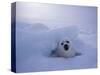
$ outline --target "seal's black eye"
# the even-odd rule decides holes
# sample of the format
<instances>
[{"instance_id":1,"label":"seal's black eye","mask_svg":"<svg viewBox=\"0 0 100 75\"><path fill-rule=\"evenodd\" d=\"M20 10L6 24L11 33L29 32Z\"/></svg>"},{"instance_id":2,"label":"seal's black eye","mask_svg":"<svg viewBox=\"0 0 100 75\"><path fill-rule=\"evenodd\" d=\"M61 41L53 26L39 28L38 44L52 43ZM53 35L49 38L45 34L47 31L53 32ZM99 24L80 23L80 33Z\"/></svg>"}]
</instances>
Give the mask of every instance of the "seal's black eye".
<instances>
[{"instance_id":1,"label":"seal's black eye","mask_svg":"<svg viewBox=\"0 0 100 75\"><path fill-rule=\"evenodd\" d=\"M60 44L63 45L63 43Z\"/></svg>"},{"instance_id":2,"label":"seal's black eye","mask_svg":"<svg viewBox=\"0 0 100 75\"><path fill-rule=\"evenodd\" d=\"M69 41L65 41L68 43L69 43Z\"/></svg>"}]
</instances>

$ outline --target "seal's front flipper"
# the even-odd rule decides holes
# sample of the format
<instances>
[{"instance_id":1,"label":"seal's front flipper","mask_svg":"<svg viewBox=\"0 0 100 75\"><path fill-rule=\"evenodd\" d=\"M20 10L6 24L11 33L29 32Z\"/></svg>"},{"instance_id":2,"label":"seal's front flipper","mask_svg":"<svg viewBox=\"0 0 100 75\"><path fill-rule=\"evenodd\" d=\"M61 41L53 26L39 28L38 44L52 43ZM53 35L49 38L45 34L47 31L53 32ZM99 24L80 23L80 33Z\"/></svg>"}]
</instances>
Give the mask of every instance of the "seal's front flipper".
<instances>
[{"instance_id":1,"label":"seal's front flipper","mask_svg":"<svg viewBox=\"0 0 100 75\"><path fill-rule=\"evenodd\" d=\"M50 54L51 57L57 57L57 55L56 50L52 50Z\"/></svg>"},{"instance_id":2,"label":"seal's front flipper","mask_svg":"<svg viewBox=\"0 0 100 75\"><path fill-rule=\"evenodd\" d=\"M83 54L77 52L75 55L75 56L79 56Z\"/></svg>"}]
</instances>

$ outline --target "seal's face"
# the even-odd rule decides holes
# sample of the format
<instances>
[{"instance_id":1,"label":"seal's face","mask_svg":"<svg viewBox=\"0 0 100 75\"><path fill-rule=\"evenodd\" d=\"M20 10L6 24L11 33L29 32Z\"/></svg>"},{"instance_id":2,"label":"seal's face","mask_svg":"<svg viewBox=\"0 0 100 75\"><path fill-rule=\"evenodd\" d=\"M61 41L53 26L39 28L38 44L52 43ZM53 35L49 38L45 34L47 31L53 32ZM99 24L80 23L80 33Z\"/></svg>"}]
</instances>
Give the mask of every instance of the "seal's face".
<instances>
[{"instance_id":1,"label":"seal's face","mask_svg":"<svg viewBox=\"0 0 100 75\"><path fill-rule=\"evenodd\" d=\"M65 57L71 57L75 56L75 52L76 53L74 48L73 47L72 42L71 41L67 39L64 39L60 41L58 46L57 51L58 56Z\"/></svg>"},{"instance_id":2,"label":"seal's face","mask_svg":"<svg viewBox=\"0 0 100 75\"><path fill-rule=\"evenodd\" d=\"M61 42L61 44L66 52L67 51L69 50L69 46L70 42L67 40L68 41L64 40L66 41Z\"/></svg>"}]
</instances>

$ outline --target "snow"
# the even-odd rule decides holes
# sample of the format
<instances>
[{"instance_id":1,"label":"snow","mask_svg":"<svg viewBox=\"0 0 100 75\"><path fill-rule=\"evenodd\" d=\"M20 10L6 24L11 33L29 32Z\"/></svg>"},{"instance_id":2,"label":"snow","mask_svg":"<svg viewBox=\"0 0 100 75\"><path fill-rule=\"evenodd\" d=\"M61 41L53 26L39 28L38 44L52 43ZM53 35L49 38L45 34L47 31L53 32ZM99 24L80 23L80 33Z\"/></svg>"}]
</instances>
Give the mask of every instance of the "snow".
<instances>
[{"instance_id":1,"label":"snow","mask_svg":"<svg viewBox=\"0 0 100 75\"><path fill-rule=\"evenodd\" d=\"M64 70L77 69L92 68L96 68L97 66L97 9L96 7L82 6L62 5L56 4L48 4L42 3L44 4L39 3L23 2L17 2L16 5L16 72L32 72L45 71ZM77 52L81 53L81 55L70 58L58 57L50 57L50 53L57 48L57 43L63 38L67 37L72 41L73 46L76 50Z\"/></svg>"},{"instance_id":2,"label":"snow","mask_svg":"<svg viewBox=\"0 0 100 75\"><path fill-rule=\"evenodd\" d=\"M17 72L29 72L46 71L61 70L74 69L91 68L95 68L97 63L97 54L96 49L96 34L92 33L89 33L81 29L80 31L80 27L76 26L60 27L62 28L52 29L52 30L47 27L43 24L37 23L30 25L32 24L27 24L18 22L17 24L16 22L16 63ZM71 39L73 43L74 47L77 51L78 52L82 54L79 56L74 57L70 58L58 57L51 57L49 56L52 51L57 48L57 44L63 37L67 37ZM23 27L19 27L22 25L23 25ZM40 25L37 25L38 24ZM36 25L38 26L35 26Z\"/></svg>"}]
</instances>

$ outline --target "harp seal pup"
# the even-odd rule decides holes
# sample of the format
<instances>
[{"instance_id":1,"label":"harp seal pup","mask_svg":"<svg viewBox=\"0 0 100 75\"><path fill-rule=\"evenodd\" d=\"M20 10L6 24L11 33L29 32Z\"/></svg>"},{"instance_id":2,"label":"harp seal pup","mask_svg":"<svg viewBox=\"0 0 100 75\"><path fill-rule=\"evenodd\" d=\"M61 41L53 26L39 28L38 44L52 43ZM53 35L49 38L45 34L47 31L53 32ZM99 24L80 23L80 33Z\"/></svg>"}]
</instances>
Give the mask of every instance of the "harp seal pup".
<instances>
[{"instance_id":1,"label":"harp seal pup","mask_svg":"<svg viewBox=\"0 0 100 75\"><path fill-rule=\"evenodd\" d=\"M55 56L59 57L63 57L67 58L77 56L82 54L80 53L78 53L73 46L72 41L71 40L67 38L62 38L64 39L61 39L57 45L57 46L56 50L52 51L52 55Z\"/></svg>"}]
</instances>

